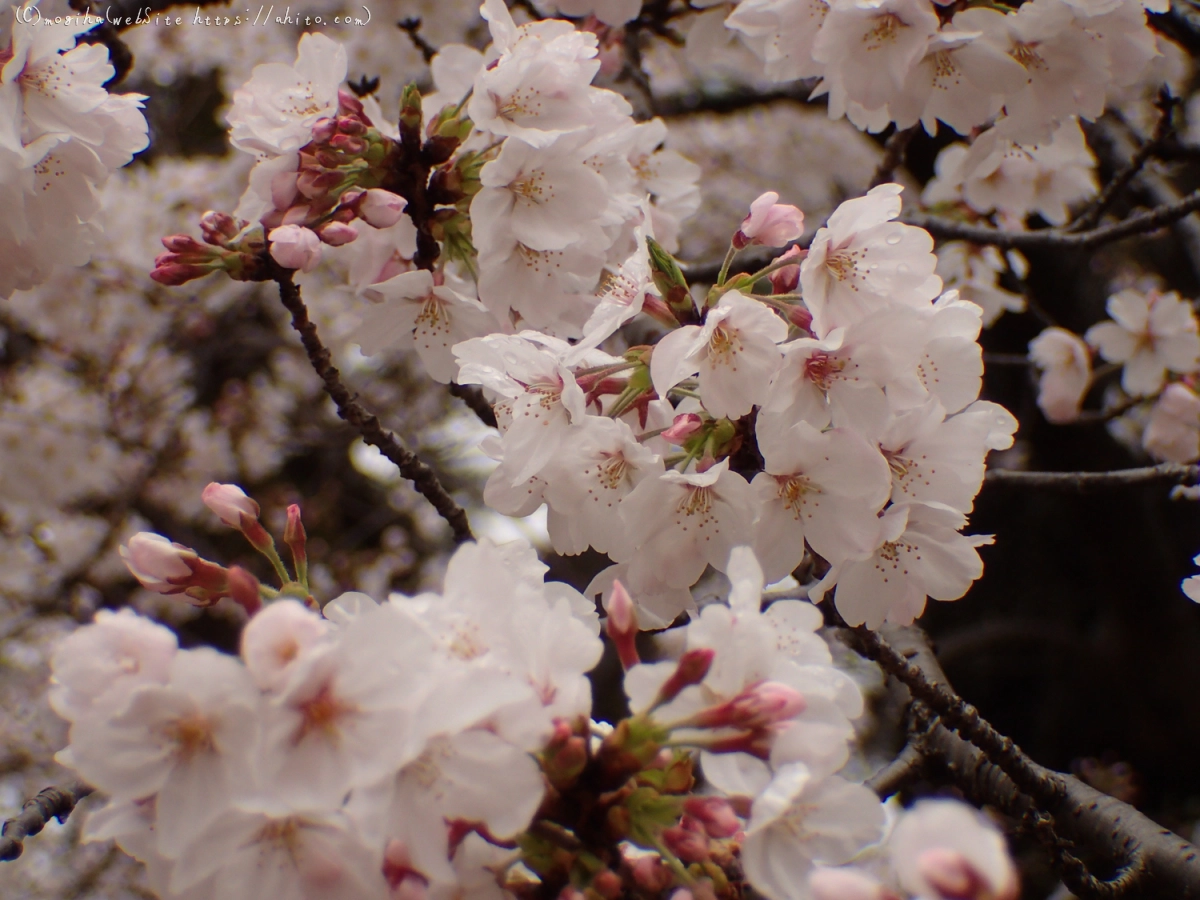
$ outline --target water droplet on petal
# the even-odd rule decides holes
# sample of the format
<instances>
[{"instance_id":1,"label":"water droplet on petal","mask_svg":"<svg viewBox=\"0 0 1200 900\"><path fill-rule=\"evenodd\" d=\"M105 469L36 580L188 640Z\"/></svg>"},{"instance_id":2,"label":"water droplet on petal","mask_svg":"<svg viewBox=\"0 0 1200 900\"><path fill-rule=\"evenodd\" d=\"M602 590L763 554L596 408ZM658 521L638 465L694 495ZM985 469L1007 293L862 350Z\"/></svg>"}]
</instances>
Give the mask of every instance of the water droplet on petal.
<instances>
[{"instance_id":1,"label":"water droplet on petal","mask_svg":"<svg viewBox=\"0 0 1200 900\"><path fill-rule=\"evenodd\" d=\"M886 243L893 246L898 244L901 242L902 238L901 234L897 233L891 233L886 239Z\"/></svg>"}]
</instances>

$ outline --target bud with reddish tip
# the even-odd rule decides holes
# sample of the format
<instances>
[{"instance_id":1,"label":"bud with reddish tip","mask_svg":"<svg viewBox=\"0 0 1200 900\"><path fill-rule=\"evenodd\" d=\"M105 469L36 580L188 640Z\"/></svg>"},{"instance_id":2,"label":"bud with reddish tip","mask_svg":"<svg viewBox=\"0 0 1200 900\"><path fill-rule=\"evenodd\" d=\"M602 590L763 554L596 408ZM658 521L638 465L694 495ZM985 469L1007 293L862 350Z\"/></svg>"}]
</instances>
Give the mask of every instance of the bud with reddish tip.
<instances>
[{"instance_id":1,"label":"bud with reddish tip","mask_svg":"<svg viewBox=\"0 0 1200 900\"><path fill-rule=\"evenodd\" d=\"M863 872L853 869L829 868L817 867L809 877L809 884L814 900L900 900L897 896L872 877Z\"/></svg>"},{"instance_id":2,"label":"bud with reddish tip","mask_svg":"<svg viewBox=\"0 0 1200 900\"><path fill-rule=\"evenodd\" d=\"M201 495L202 502L228 526L242 530L244 519L257 520L260 514L260 508L256 501L246 495L242 489L236 485L213 482L205 487Z\"/></svg>"},{"instance_id":3,"label":"bud with reddish tip","mask_svg":"<svg viewBox=\"0 0 1200 900\"><path fill-rule=\"evenodd\" d=\"M284 542L289 548L301 582L306 583L307 558L306 551L306 532L301 517L301 510L298 504L292 504L287 507L287 520L284 532Z\"/></svg>"},{"instance_id":4,"label":"bud with reddish tip","mask_svg":"<svg viewBox=\"0 0 1200 900\"><path fill-rule=\"evenodd\" d=\"M988 879L972 863L965 855L958 851L942 847L936 847L925 851L917 859L918 872L943 900L992 900L993 896Z\"/></svg>"},{"instance_id":5,"label":"bud with reddish tip","mask_svg":"<svg viewBox=\"0 0 1200 900\"><path fill-rule=\"evenodd\" d=\"M740 249L753 244L775 247L783 247L790 241L798 239L803 232L804 215L797 207L777 203L779 198L777 192L766 192L758 197L751 205L749 213L732 239L733 248Z\"/></svg>"},{"instance_id":6,"label":"bud with reddish tip","mask_svg":"<svg viewBox=\"0 0 1200 900\"><path fill-rule=\"evenodd\" d=\"M244 608L248 615L254 616L262 607L259 581L248 571L238 566L231 566L227 571L229 587L229 596L237 603Z\"/></svg>"},{"instance_id":7,"label":"bud with reddish tip","mask_svg":"<svg viewBox=\"0 0 1200 900\"><path fill-rule=\"evenodd\" d=\"M317 234L322 242L331 246L342 246L356 240L358 236L357 230L351 225L337 221L329 221L317 229Z\"/></svg>"},{"instance_id":8,"label":"bud with reddish tip","mask_svg":"<svg viewBox=\"0 0 1200 900\"><path fill-rule=\"evenodd\" d=\"M556 789L564 790L573 786L588 763L587 737L574 732L569 722L560 719L555 721L553 734L542 754L542 769L547 779Z\"/></svg>"},{"instance_id":9,"label":"bud with reddish tip","mask_svg":"<svg viewBox=\"0 0 1200 900\"><path fill-rule=\"evenodd\" d=\"M622 895L623 887L621 877L610 869L604 869L595 875L592 880L592 887L599 895L607 900L615 900Z\"/></svg>"},{"instance_id":10,"label":"bud with reddish tip","mask_svg":"<svg viewBox=\"0 0 1200 900\"><path fill-rule=\"evenodd\" d=\"M665 890L673 882L673 876L660 857L650 855L637 858L631 868L633 879L637 886L650 895L656 895Z\"/></svg>"},{"instance_id":11,"label":"bud with reddish tip","mask_svg":"<svg viewBox=\"0 0 1200 900\"><path fill-rule=\"evenodd\" d=\"M776 259L776 263L789 259L796 259L796 264L786 265L770 273L768 277L772 286L772 291L777 294L794 292L799 285L800 269L798 263L807 256L807 250L797 246L792 246Z\"/></svg>"},{"instance_id":12,"label":"bud with reddish tip","mask_svg":"<svg viewBox=\"0 0 1200 900\"><path fill-rule=\"evenodd\" d=\"M703 418L697 413L684 413L676 416L671 426L663 431L661 435L664 439L673 444L682 445L685 440L703 427Z\"/></svg>"},{"instance_id":13,"label":"bud with reddish tip","mask_svg":"<svg viewBox=\"0 0 1200 900\"><path fill-rule=\"evenodd\" d=\"M641 662L636 646L637 618L631 597L620 581L616 580L605 605L608 615L606 621L606 631L615 646L623 667L626 671Z\"/></svg>"},{"instance_id":14,"label":"bud with reddish tip","mask_svg":"<svg viewBox=\"0 0 1200 900\"><path fill-rule=\"evenodd\" d=\"M789 306L788 313L788 318L791 323L801 330L811 334L812 315L806 306L799 304Z\"/></svg>"},{"instance_id":15,"label":"bud with reddish tip","mask_svg":"<svg viewBox=\"0 0 1200 900\"><path fill-rule=\"evenodd\" d=\"M711 648L695 648L685 652L678 661L676 669L659 690L653 705L656 708L670 702L686 687L698 684L707 676L715 656L715 650Z\"/></svg>"},{"instance_id":16,"label":"bud with reddish tip","mask_svg":"<svg viewBox=\"0 0 1200 900\"><path fill-rule=\"evenodd\" d=\"M665 829L662 833L663 844L676 856L687 863L706 861L710 855L708 837L702 824L685 814L678 825Z\"/></svg>"},{"instance_id":17,"label":"bud with reddish tip","mask_svg":"<svg viewBox=\"0 0 1200 900\"><path fill-rule=\"evenodd\" d=\"M765 729L794 717L804 711L806 703L802 694L784 683L767 681L761 682L746 689L729 701L702 711L691 720L695 727L708 728L734 728L748 730Z\"/></svg>"},{"instance_id":18,"label":"bud with reddish tip","mask_svg":"<svg viewBox=\"0 0 1200 900\"><path fill-rule=\"evenodd\" d=\"M349 155L358 156L364 153L367 147L367 143L365 139L358 136L340 133L333 136L329 142L330 146Z\"/></svg>"},{"instance_id":19,"label":"bud with reddish tip","mask_svg":"<svg viewBox=\"0 0 1200 900\"><path fill-rule=\"evenodd\" d=\"M268 235L271 256L279 265L289 269L298 269L305 272L311 272L321 260L321 240L312 230L293 224L287 224L274 229Z\"/></svg>"},{"instance_id":20,"label":"bud with reddish tip","mask_svg":"<svg viewBox=\"0 0 1200 900\"><path fill-rule=\"evenodd\" d=\"M712 796L693 796L684 801L684 812L703 825L705 831L711 838L720 839L731 837L742 829L742 825L729 802L724 798Z\"/></svg>"},{"instance_id":21,"label":"bud with reddish tip","mask_svg":"<svg viewBox=\"0 0 1200 900\"><path fill-rule=\"evenodd\" d=\"M228 572L223 567L201 558L191 549L154 533L139 532L118 550L129 571L147 589L164 595L185 594L195 605L204 606L212 605L229 594Z\"/></svg>"},{"instance_id":22,"label":"bud with reddish tip","mask_svg":"<svg viewBox=\"0 0 1200 900\"><path fill-rule=\"evenodd\" d=\"M373 188L366 191L356 202L356 209L360 218L375 228L387 228L396 224L403 215L408 203L405 198L391 192L377 188Z\"/></svg>"},{"instance_id":23,"label":"bud with reddish tip","mask_svg":"<svg viewBox=\"0 0 1200 900\"><path fill-rule=\"evenodd\" d=\"M237 236L243 224L227 213L210 210L204 213L200 220L200 228L205 241L213 245L221 245Z\"/></svg>"},{"instance_id":24,"label":"bud with reddish tip","mask_svg":"<svg viewBox=\"0 0 1200 900\"><path fill-rule=\"evenodd\" d=\"M326 143L336 133L338 128L336 119L330 117L326 117L318 120L313 126L311 134L312 141L318 143Z\"/></svg>"}]
</instances>

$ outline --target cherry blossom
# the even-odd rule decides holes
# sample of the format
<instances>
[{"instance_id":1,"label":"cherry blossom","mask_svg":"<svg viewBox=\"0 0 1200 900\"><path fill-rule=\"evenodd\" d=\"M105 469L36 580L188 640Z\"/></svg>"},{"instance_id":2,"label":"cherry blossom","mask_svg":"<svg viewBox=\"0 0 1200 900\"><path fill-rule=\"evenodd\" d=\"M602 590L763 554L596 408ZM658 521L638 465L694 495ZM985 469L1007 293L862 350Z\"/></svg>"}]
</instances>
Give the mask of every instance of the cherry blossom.
<instances>
[{"instance_id":1,"label":"cherry blossom","mask_svg":"<svg viewBox=\"0 0 1200 900\"><path fill-rule=\"evenodd\" d=\"M1081 405L1091 383L1091 353L1086 343L1076 335L1060 327L1049 327L1029 343L1029 358L1040 369L1038 405L1049 422L1057 423L1073 421L1079 417Z\"/></svg>"},{"instance_id":2,"label":"cherry blossom","mask_svg":"<svg viewBox=\"0 0 1200 900\"><path fill-rule=\"evenodd\" d=\"M767 399L767 390L782 361L777 345L787 338L788 324L764 304L732 289L722 295L716 306L707 313L704 326L685 326L665 336L656 346L651 362L651 373L656 391L662 396L682 380L698 372L700 393L706 409L717 417L738 418Z\"/></svg>"},{"instance_id":3,"label":"cherry blossom","mask_svg":"<svg viewBox=\"0 0 1200 900\"><path fill-rule=\"evenodd\" d=\"M1142 447L1158 460L1182 463L1193 462L1200 458L1200 399L1192 389L1180 382L1173 382L1165 388L1152 408L1142 436Z\"/></svg>"},{"instance_id":4,"label":"cherry blossom","mask_svg":"<svg viewBox=\"0 0 1200 900\"><path fill-rule=\"evenodd\" d=\"M1019 894L1019 884L1015 866L1009 854L1003 837L993 824L976 810L956 801L946 800L925 800L919 802L901 816L887 840L889 858L902 887L916 897L939 900L960 897L986 897L998 900L1016 900Z\"/></svg>"},{"instance_id":5,"label":"cherry blossom","mask_svg":"<svg viewBox=\"0 0 1200 900\"><path fill-rule=\"evenodd\" d=\"M282 156L303 146L311 140L312 127L321 118L334 115L338 108L338 88L345 79L347 70L346 51L342 44L320 33L312 33L301 36L294 65L271 63L256 66L250 80L233 94L233 104L228 116L231 142L236 149L271 157Z\"/></svg>"},{"instance_id":6,"label":"cherry blossom","mask_svg":"<svg viewBox=\"0 0 1200 900\"><path fill-rule=\"evenodd\" d=\"M1197 321L1191 305L1182 301L1176 293L1140 292L1134 289L1126 289L1110 297L1106 307L1113 320L1093 325L1084 336L1088 343L1096 347L1103 358L1111 362L1123 363L1122 386L1131 396L1153 395L1162 388L1168 372L1187 373L1200 369L1200 337L1197 333Z\"/></svg>"},{"instance_id":7,"label":"cherry blossom","mask_svg":"<svg viewBox=\"0 0 1200 900\"><path fill-rule=\"evenodd\" d=\"M826 226L819 230L801 267L800 279L806 303L813 316L814 334L823 339L836 327L850 325L893 303L922 308L940 294L941 280L933 274L937 261L928 232L892 220L900 214L902 186L888 183L874 188L864 197L844 202L831 216Z\"/></svg>"}]
</instances>

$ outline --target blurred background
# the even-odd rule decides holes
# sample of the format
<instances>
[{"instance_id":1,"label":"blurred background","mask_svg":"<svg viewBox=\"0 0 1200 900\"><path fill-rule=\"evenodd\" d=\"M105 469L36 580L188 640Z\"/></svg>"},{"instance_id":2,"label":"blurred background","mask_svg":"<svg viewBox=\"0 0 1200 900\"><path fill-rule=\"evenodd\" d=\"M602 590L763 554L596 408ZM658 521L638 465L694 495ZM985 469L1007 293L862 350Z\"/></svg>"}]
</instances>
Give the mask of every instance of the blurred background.
<instances>
[{"instance_id":1,"label":"blurred background","mask_svg":"<svg viewBox=\"0 0 1200 900\"><path fill-rule=\"evenodd\" d=\"M184 644L235 649L242 611L227 601L205 611L139 589L115 551L136 530L154 531L267 579L265 562L202 506L199 492L210 481L236 482L262 505L266 525L280 535L289 502L303 507L315 591L325 600L352 589L377 596L437 586L452 544L448 527L389 465L337 417L271 289L212 277L167 289L147 278L165 234L193 231L201 212L234 209L252 160L228 148L222 111L258 62L292 62L302 28L286 24L211 26L193 23L194 8L180 6L181 27L137 26L121 32L135 63L117 89L146 94L151 146L109 181L102 195L104 230L90 264L0 303L0 820L16 814L26 798L64 778L52 756L65 742L65 727L45 704L49 654L55 641L103 608L131 606L176 628ZM1194 840L1200 813L1200 609L1178 589L1200 547L1200 508L1162 483L1082 495L991 484L979 496L971 530L997 536L983 551L985 576L962 601L930 608L923 621L957 690L1042 764L1075 773ZM731 5L715 4L672 23L667 34L610 35L638 47L646 78L619 69L600 83L625 93L645 118L657 110L667 120L670 146L702 166L702 206L682 230L680 257L699 269L716 265L752 199L768 189L805 211L811 234L839 201L866 190L889 135L867 136L806 98L812 86L762 83L760 62L719 26ZM985 334L985 398L1004 404L1021 420L1015 448L992 457L991 466L1037 470L1099 470L1145 464L1127 422L1050 426L1037 408L1034 374L1018 358L1047 323L1081 332L1104 317L1104 300L1119 287L1160 285L1195 299L1200 293L1200 227L1193 216L1171 229L1090 252L1030 252L1024 277L1006 267L999 286L1026 299L1026 312L1006 312ZM359 302L344 282L350 255L303 278L306 302L360 401L441 473L480 535L528 537L543 547L553 576L582 587L605 562L596 554L560 559L549 552L542 516L514 522L481 509L481 486L493 463L477 449L487 426L404 353L365 358L345 337L358 322ZM390 112L407 81L432 86L423 52L397 22L420 18L419 37L435 48L454 41L482 47L488 36L472 0L367 0L371 24L323 28L348 46L351 80L379 78L378 100ZM30 840L20 861L0 865L0 896L33 900L148 897L137 864L108 845L79 845L77 817ZM1145 82L1110 98L1110 114L1086 130L1102 184L1155 124L1154 96L1163 82L1186 101L1195 87L1190 48L1163 39L1163 56ZM1158 203L1163 185L1185 193L1200 184L1200 108L1189 104L1175 153L1126 190L1114 211ZM898 174L914 204L949 138L918 133ZM1047 897L1056 882L1034 852L1026 853L1026 897ZM300 0L291 15L363 15L361 5ZM1116 373L1099 379L1087 404L1098 409ZM601 666L602 703L613 709L611 670Z\"/></svg>"}]
</instances>

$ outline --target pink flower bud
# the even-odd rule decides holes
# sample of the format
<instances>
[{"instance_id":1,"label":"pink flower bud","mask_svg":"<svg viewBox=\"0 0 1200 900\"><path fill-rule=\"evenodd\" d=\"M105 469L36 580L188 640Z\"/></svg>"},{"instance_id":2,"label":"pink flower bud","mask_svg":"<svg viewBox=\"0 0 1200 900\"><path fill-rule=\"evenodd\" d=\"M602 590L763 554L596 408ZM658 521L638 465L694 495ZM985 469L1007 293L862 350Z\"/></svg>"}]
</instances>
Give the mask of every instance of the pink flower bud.
<instances>
[{"instance_id":1,"label":"pink flower bud","mask_svg":"<svg viewBox=\"0 0 1200 900\"><path fill-rule=\"evenodd\" d=\"M678 662L676 669L659 690L654 706L660 706L671 701L686 687L700 683L707 676L716 652L711 648L694 648L683 653Z\"/></svg>"},{"instance_id":2,"label":"pink flower bud","mask_svg":"<svg viewBox=\"0 0 1200 900\"><path fill-rule=\"evenodd\" d=\"M793 718L806 708L806 703L802 694L784 683L761 682L746 689L729 701L701 712L695 718L697 727L712 728L735 728L747 730L766 729L783 721Z\"/></svg>"},{"instance_id":3,"label":"pink flower bud","mask_svg":"<svg viewBox=\"0 0 1200 900\"><path fill-rule=\"evenodd\" d=\"M203 259L211 256L211 248L188 235L182 234L175 234L162 237L161 242L166 249L174 253L187 254L185 253L200 254Z\"/></svg>"},{"instance_id":4,"label":"pink flower bud","mask_svg":"<svg viewBox=\"0 0 1200 900\"><path fill-rule=\"evenodd\" d=\"M622 895L623 886L620 876L608 868L595 875L592 881L592 886L594 890L607 900L615 900Z\"/></svg>"},{"instance_id":5,"label":"pink flower bud","mask_svg":"<svg viewBox=\"0 0 1200 900\"><path fill-rule=\"evenodd\" d=\"M766 191L751 204L750 213L743 221L733 240L734 247L739 249L752 244L780 247L800 237L803 232L804 215L796 206L778 204L778 193Z\"/></svg>"},{"instance_id":6,"label":"pink flower bud","mask_svg":"<svg viewBox=\"0 0 1200 900\"><path fill-rule=\"evenodd\" d=\"M367 132L367 127L360 118L354 115L340 115L336 121L337 131L343 134L359 136L363 135Z\"/></svg>"},{"instance_id":7,"label":"pink flower bud","mask_svg":"<svg viewBox=\"0 0 1200 900\"><path fill-rule=\"evenodd\" d=\"M684 413L676 416L671 426L662 432L662 437L672 444L680 445L689 437L697 432L703 425L703 420L701 416L695 413Z\"/></svg>"},{"instance_id":8,"label":"pink flower bud","mask_svg":"<svg viewBox=\"0 0 1200 900\"><path fill-rule=\"evenodd\" d=\"M355 156L360 155L365 152L367 145L365 140L361 137L338 133L329 140L329 145L336 149Z\"/></svg>"},{"instance_id":9,"label":"pink flower bud","mask_svg":"<svg viewBox=\"0 0 1200 900\"><path fill-rule=\"evenodd\" d=\"M648 894L656 895L667 888L673 881L673 875L658 856L643 856L636 859L632 866L632 873L635 884Z\"/></svg>"},{"instance_id":10,"label":"pink flower bud","mask_svg":"<svg viewBox=\"0 0 1200 900\"><path fill-rule=\"evenodd\" d=\"M679 825L665 829L662 833L662 840L666 847L684 862L703 862L710 857L708 838L702 825L688 816L684 816Z\"/></svg>"},{"instance_id":11,"label":"pink flower bud","mask_svg":"<svg viewBox=\"0 0 1200 900\"><path fill-rule=\"evenodd\" d=\"M352 93L344 89L338 89L338 112L340 116L353 115L361 117L365 121L370 123L365 114L363 105L359 98Z\"/></svg>"},{"instance_id":12,"label":"pink flower bud","mask_svg":"<svg viewBox=\"0 0 1200 900\"><path fill-rule=\"evenodd\" d=\"M626 671L639 663L640 659L636 648L637 618L631 598L620 581L616 580L604 606L608 614L606 621L606 631L616 648L623 667Z\"/></svg>"},{"instance_id":13,"label":"pink flower bud","mask_svg":"<svg viewBox=\"0 0 1200 900\"><path fill-rule=\"evenodd\" d=\"M991 900L992 894L987 878L959 851L941 847L936 847L925 851L917 859L918 872L943 900Z\"/></svg>"},{"instance_id":14,"label":"pink flower bud","mask_svg":"<svg viewBox=\"0 0 1200 900\"><path fill-rule=\"evenodd\" d=\"M162 536L146 532L138 532L124 545L119 548L120 555L131 573L146 589L163 594L183 593L193 571L188 561L199 558L195 552Z\"/></svg>"},{"instance_id":15,"label":"pink flower bud","mask_svg":"<svg viewBox=\"0 0 1200 900\"><path fill-rule=\"evenodd\" d=\"M221 245L226 240L231 239L237 235L243 224L229 214L211 210L204 213L200 220L200 226L205 242L214 245Z\"/></svg>"},{"instance_id":16,"label":"pink flower bud","mask_svg":"<svg viewBox=\"0 0 1200 900\"><path fill-rule=\"evenodd\" d=\"M271 256L280 265L286 268L310 272L316 267L321 257L321 242L317 235L309 229L297 225L289 224L273 229L268 236Z\"/></svg>"},{"instance_id":17,"label":"pink flower bud","mask_svg":"<svg viewBox=\"0 0 1200 900\"><path fill-rule=\"evenodd\" d=\"M898 900L893 893L867 874L853 869L829 868L818 867L809 877L809 884L814 900Z\"/></svg>"},{"instance_id":18,"label":"pink flower bud","mask_svg":"<svg viewBox=\"0 0 1200 900\"><path fill-rule=\"evenodd\" d=\"M731 837L741 829L742 825L729 802L725 798L709 796L705 797L693 796L687 799L684 804L685 813L701 823L709 837L719 839Z\"/></svg>"},{"instance_id":19,"label":"pink flower bud","mask_svg":"<svg viewBox=\"0 0 1200 900\"><path fill-rule=\"evenodd\" d=\"M799 284L800 269L798 264L784 266L771 273L768 277L772 285L773 293L789 293L795 291ZM796 259L797 263L806 257L807 251L797 245L787 249L776 261L777 262L787 259Z\"/></svg>"},{"instance_id":20,"label":"pink flower bud","mask_svg":"<svg viewBox=\"0 0 1200 900\"><path fill-rule=\"evenodd\" d=\"M155 267L149 274L151 279L160 284L168 286L178 286L206 275L213 271L212 267L193 264L183 264L165 260L170 254L164 254L156 259Z\"/></svg>"},{"instance_id":21,"label":"pink flower bud","mask_svg":"<svg viewBox=\"0 0 1200 900\"><path fill-rule=\"evenodd\" d=\"M401 196L385 190L374 188L367 191L357 202L357 211L359 216L370 225L376 228L387 228L396 224L400 219L407 205L407 200Z\"/></svg>"},{"instance_id":22,"label":"pink flower bud","mask_svg":"<svg viewBox=\"0 0 1200 900\"><path fill-rule=\"evenodd\" d=\"M811 334L812 314L805 305L797 304L788 308L788 318L791 323L802 330Z\"/></svg>"},{"instance_id":23,"label":"pink flower bud","mask_svg":"<svg viewBox=\"0 0 1200 900\"><path fill-rule=\"evenodd\" d=\"M311 136L313 141L319 143L327 142L337 131L337 126L336 119L330 117L326 117L317 120L312 129Z\"/></svg>"},{"instance_id":24,"label":"pink flower bud","mask_svg":"<svg viewBox=\"0 0 1200 900\"><path fill-rule=\"evenodd\" d=\"M205 487L201 495L202 502L228 526L240 529L243 527L243 519L257 520L260 514L260 507L252 498L248 497L239 486L212 482Z\"/></svg>"},{"instance_id":25,"label":"pink flower bud","mask_svg":"<svg viewBox=\"0 0 1200 900\"><path fill-rule=\"evenodd\" d=\"M331 246L342 246L354 241L358 236L357 230L351 225L336 221L331 221L319 227L317 233L321 241Z\"/></svg>"},{"instance_id":26,"label":"pink flower bud","mask_svg":"<svg viewBox=\"0 0 1200 900\"><path fill-rule=\"evenodd\" d=\"M244 608L249 616L254 616L262 607L261 596L259 591L260 583L250 572L238 566L231 566L228 570L229 594L234 601Z\"/></svg>"},{"instance_id":27,"label":"pink flower bud","mask_svg":"<svg viewBox=\"0 0 1200 900\"><path fill-rule=\"evenodd\" d=\"M292 504L287 507L287 520L284 533L284 541L291 551L297 565L302 564L306 559L306 532L301 519L301 510L298 504Z\"/></svg>"}]
</instances>

